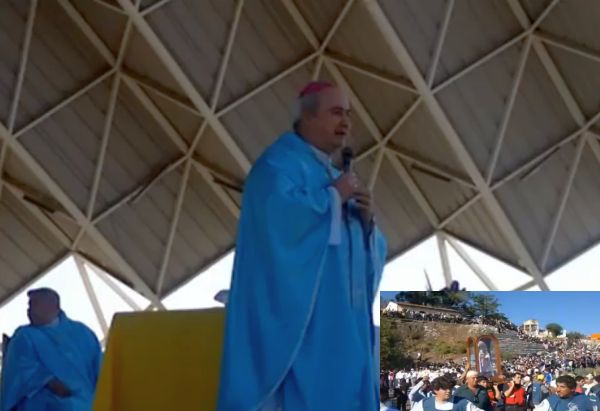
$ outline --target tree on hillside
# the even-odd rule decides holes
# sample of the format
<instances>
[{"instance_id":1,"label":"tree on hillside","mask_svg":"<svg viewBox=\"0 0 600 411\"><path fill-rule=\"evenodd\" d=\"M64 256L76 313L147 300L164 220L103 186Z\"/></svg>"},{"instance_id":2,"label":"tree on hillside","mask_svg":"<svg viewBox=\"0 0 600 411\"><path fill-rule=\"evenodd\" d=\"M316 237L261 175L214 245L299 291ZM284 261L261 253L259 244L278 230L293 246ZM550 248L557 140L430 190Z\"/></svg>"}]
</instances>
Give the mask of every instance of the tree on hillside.
<instances>
[{"instance_id":1,"label":"tree on hillside","mask_svg":"<svg viewBox=\"0 0 600 411\"><path fill-rule=\"evenodd\" d=\"M569 346L570 347L576 342L580 340L586 338L584 337L586 336L579 332L575 331L571 332L566 333L568 347Z\"/></svg>"},{"instance_id":2,"label":"tree on hillside","mask_svg":"<svg viewBox=\"0 0 600 411\"><path fill-rule=\"evenodd\" d=\"M486 294L478 294L472 293L470 296L470 301L469 310L472 314L472 315L488 317L498 316L499 314L504 315L498 311L500 304L494 295Z\"/></svg>"},{"instance_id":3,"label":"tree on hillside","mask_svg":"<svg viewBox=\"0 0 600 411\"><path fill-rule=\"evenodd\" d=\"M465 303L468 298L468 294L463 291L429 291L425 292L413 291L405 291L397 293L395 298L397 302L404 302L422 305L445 307L455 309L459 309L461 305Z\"/></svg>"},{"instance_id":4,"label":"tree on hillside","mask_svg":"<svg viewBox=\"0 0 600 411\"><path fill-rule=\"evenodd\" d=\"M435 293L440 301L441 305L454 309L460 310L467 302L469 298L469 294L465 291L459 291L443 291Z\"/></svg>"},{"instance_id":5,"label":"tree on hillside","mask_svg":"<svg viewBox=\"0 0 600 411\"><path fill-rule=\"evenodd\" d=\"M575 331L571 332L567 332L566 337L569 339L576 340L580 340L585 338L585 334L584 336L582 333Z\"/></svg>"},{"instance_id":6,"label":"tree on hillside","mask_svg":"<svg viewBox=\"0 0 600 411\"><path fill-rule=\"evenodd\" d=\"M546 325L546 330L549 332L555 337L561 334L563 330L563 327L560 325L556 323L550 323Z\"/></svg>"},{"instance_id":7,"label":"tree on hillside","mask_svg":"<svg viewBox=\"0 0 600 411\"><path fill-rule=\"evenodd\" d=\"M411 365L411 360L406 356L405 349L402 339L399 334L396 325L393 320L392 320L383 317L380 326L380 367L384 370L390 370Z\"/></svg>"},{"instance_id":8,"label":"tree on hillside","mask_svg":"<svg viewBox=\"0 0 600 411\"><path fill-rule=\"evenodd\" d=\"M403 291L396 294L395 298L397 302L405 302L414 304L425 305L436 305L437 299L434 297L432 292L407 291Z\"/></svg>"}]
</instances>

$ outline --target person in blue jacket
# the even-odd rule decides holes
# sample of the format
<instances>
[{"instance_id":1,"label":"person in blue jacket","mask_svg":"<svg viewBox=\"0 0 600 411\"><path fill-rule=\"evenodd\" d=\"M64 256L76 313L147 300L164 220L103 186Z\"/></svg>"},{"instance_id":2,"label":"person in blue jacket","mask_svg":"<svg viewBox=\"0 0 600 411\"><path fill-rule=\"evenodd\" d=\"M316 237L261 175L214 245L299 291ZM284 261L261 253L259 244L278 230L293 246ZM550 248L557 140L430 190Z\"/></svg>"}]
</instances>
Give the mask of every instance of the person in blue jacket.
<instances>
[{"instance_id":1,"label":"person in blue jacket","mask_svg":"<svg viewBox=\"0 0 600 411\"><path fill-rule=\"evenodd\" d=\"M556 394L552 394L546 399L541 402L535 409L535 411L598 411L597 406L584 394L575 392L576 386L576 381L571 375L564 375L557 378L556 383Z\"/></svg>"}]
</instances>

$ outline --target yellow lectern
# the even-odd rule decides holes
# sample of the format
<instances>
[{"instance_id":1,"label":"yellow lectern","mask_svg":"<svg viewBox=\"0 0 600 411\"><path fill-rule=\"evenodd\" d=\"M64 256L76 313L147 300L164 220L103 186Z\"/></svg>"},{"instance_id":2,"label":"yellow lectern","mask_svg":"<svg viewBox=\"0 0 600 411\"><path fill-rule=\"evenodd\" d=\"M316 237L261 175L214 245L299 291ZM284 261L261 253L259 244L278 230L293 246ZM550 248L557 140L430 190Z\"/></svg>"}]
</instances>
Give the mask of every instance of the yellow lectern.
<instances>
[{"instance_id":1,"label":"yellow lectern","mask_svg":"<svg viewBox=\"0 0 600 411\"><path fill-rule=\"evenodd\" d=\"M94 411L206 410L213 411L216 407L222 347L225 309L208 309L207 310L124 313L115 316L110 330L104 360L97 387Z\"/></svg>"}]
</instances>

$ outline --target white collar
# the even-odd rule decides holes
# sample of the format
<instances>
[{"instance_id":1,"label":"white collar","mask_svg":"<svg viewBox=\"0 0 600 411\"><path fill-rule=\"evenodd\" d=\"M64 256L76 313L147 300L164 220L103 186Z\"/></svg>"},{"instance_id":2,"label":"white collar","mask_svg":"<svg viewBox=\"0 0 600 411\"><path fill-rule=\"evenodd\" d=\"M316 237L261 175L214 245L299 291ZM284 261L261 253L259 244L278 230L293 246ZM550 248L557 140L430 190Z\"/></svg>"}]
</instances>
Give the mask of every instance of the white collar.
<instances>
[{"instance_id":1,"label":"white collar","mask_svg":"<svg viewBox=\"0 0 600 411\"><path fill-rule=\"evenodd\" d=\"M315 154L318 160L322 163L328 168L331 164L331 159L330 155L322 151L314 146L309 144L311 148Z\"/></svg>"}]
</instances>

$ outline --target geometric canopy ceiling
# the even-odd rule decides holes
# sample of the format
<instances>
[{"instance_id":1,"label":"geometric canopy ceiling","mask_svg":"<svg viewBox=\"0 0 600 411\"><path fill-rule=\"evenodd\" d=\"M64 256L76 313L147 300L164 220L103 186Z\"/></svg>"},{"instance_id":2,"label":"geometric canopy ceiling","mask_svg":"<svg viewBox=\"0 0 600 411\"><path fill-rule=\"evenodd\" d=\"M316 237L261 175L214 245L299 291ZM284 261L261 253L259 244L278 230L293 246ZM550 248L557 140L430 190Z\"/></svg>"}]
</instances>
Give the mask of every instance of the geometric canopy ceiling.
<instances>
[{"instance_id":1,"label":"geometric canopy ceiling","mask_svg":"<svg viewBox=\"0 0 600 411\"><path fill-rule=\"evenodd\" d=\"M436 232L461 240L524 271L544 290L544 277L600 241L600 39L600 3L596 1L516 0L327 0L5 0L0 3L0 251L0 304L68 255L74 252L135 288L156 303L233 249L243 182L254 161L279 134L291 127L292 103L302 84L313 79L332 80L348 91L354 111L352 140L359 176L374 188L378 220L389 242L388 258L394 258Z\"/></svg>"}]
</instances>

